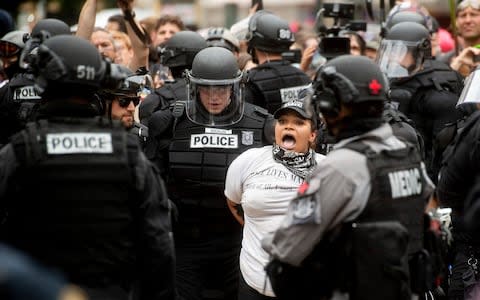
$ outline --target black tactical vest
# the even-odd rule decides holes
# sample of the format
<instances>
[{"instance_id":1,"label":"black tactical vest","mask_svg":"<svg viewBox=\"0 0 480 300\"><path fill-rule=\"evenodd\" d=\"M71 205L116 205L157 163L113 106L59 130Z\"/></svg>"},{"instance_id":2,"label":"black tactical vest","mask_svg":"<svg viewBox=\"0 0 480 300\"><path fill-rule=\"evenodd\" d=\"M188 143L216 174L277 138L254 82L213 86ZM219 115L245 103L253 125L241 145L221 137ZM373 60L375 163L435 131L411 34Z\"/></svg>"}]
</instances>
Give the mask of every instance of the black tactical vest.
<instances>
[{"instance_id":1,"label":"black tactical vest","mask_svg":"<svg viewBox=\"0 0 480 300\"><path fill-rule=\"evenodd\" d=\"M281 105L283 103L293 100L298 99L298 92L304 89L311 81L309 77L303 72L286 61L275 61L262 64L250 70L248 74L248 79L247 88L257 90L261 95L263 99L245 99L248 101L259 106L267 109L269 113L274 113Z\"/></svg>"},{"instance_id":2,"label":"black tactical vest","mask_svg":"<svg viewBox=\"0 0 480 300\"><path fill-rule=\"evenodd\" d=\"M463 81L460 75L454 71L450 69L448 65L434 60L427 60L424 64L424 69L406 80L396 81L391 83L390 91L391 101L398 103L398 110L410 117L411 111L411 100L418 99L424 94L431 90L446 91L452 93L452 97L459 97L463 87Z\"/></svg>"},{"instance_id":3,"label":"black tactical vest","mask_svg":"<svg viewBox=\"0 0 480 300\"><path fill-rule=\"evenodd\" d=\"M149 95L141 104L139 108L139 117L142 124L148 125L148 120L152 114L156 111L165 109L169 109L171 104L178 100L187 100L186 89L186 85L185 81L181 79L177 79L174 83L167 83L160 88L155 90L153 94Z\"/></svg>"},{"instance_id":4,"label":"black tactical vest","mask_svg":"<svg viewBox=\"0 0 480 300\"><path fill-rule=\"evenodd\" d=\"M250 148L265 146L264 129L268 115L264 109L246 104L243 118L237 123L227 128L210 128L195 124L184 116L180 117L175 127L169 150L169 166L170 170L169 181L169 190L171 199L186 204L217 208L225 207L224 184L228 167L233 160L241 153Z\"/></svg>"},{"instance_id":5,"label":"black tactical vest","mask_svg":"<svg viewBox=\"0 0 480 300\"><path fill-rule=\"evenodd\" d=\"M417 149L413 146L409 146L398 150L382 151L378 153L373 152L366 144L359 142L348 144L344 147L354 150L363 154L367 157L367 164L371 178L371 192L366 207L356 221L362 223L384 221L400 221L402 225L406 227L410 236L408 248L408 253L413 254L423 249L424 221L423 217L425 206L430 195L428 187L430 179L427 177L425 169Z\"/></svg>"},{"instance_id":6,"label":"black tactical vest","mask_svg":"<svg viewBox=\"0 0 480 300\"><path fill-rule=\"evenodd\" d=\"M17 76L12 79L9 83L9 92L10 92L8 96L10 101L18 105L18 110L16 116L19 122L24 126L28 122L33 120L35 112L41 100L41 98L34 86L34 81L30 74L22 74L22 76Z\"/></svg>"},{"instance_id":7,"label":"black tactical vest","mask_svg":"<svg viewBox=\"0 0 480 300\"><path fill-rule=\"evenodd\" d=\"M70 276L72 281L89 285L91 279L96 285L100 280L106 283L120 283L130 281L135 263L134 247L135 231L131 199L141 196L136 192L134 169L138 152L138 142L132 137L128 139L126 130L118 123L113 127L107 120L97 119L60 119L27 124L27 128L14 136L12 142L19 165L19 170L16 174L14 194L9 195L9 215L6 222L7 240L17 247L33 254L35 258L48 265L57 267Z\"/></svg>"},{"instance_id":8,"label":"black tactical vest","mask_svg":"<svg viewBox=\"0 0 480 300\"><path fill-rule=\"evenodd\" d=\"M384 108L382 116L383 120L391 126L394 134L396 137L409 143L416 146L419 151L423 156L424 150L424 144L423 139L419 132L415 128L414 122L397 109L391 102L387 102Z\"/></svg>"}]
</instances>

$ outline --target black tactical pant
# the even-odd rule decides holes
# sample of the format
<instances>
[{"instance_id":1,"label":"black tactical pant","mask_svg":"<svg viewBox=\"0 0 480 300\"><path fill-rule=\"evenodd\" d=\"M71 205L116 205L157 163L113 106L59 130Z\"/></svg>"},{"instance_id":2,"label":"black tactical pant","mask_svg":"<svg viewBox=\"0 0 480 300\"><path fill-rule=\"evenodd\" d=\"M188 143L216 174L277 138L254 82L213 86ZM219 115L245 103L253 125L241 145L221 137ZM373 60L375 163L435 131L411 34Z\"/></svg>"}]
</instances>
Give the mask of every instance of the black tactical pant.
<instances>
[{"instance_id":1,"label":"black tactical pant","mask_svg":"<svg viewBox=\"0 0 480 300\"><path fill-rule=\"evenodd\" d=\"M176 251L176 289L181 300L204 300L208 299L231 300L237 299L238 289L239 259L242 235L240 226L234 231L224 224L203 224L209 221L206 216L202 224L176 224L174 231L174 235Z\"/></svg>"}]
</instances>

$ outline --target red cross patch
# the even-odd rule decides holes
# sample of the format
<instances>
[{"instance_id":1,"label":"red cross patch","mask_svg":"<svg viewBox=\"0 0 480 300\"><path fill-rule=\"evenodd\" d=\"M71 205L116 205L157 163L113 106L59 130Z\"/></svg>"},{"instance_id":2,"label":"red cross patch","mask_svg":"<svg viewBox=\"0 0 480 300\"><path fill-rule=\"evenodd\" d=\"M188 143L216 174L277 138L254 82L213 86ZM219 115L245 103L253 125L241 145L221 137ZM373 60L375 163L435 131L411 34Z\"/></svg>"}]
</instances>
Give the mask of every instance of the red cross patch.
<instances>
[{"instance_id":1,"label":"red cross patch","mask_svg":"<svg viewBox=\"0 0 480 300\"><path fill-rule=\"evenodd\" d=\"M308 190L309 184L307 182L303 182L299 187L298 189L298 193L301 195L302 195Z\"/></svg>"},{"instance_id":2,"label":"red cross patch","mask_svg":"<svg viewBox=\"0 0 480 300\"><path fill-rule=\"evenodd\" d=\"M382 89L382 85L375 79L371 80L368 86L369 88L370 94L374 95L378 95L379 94L381 89Z\"/></svg>"}]
</instances>

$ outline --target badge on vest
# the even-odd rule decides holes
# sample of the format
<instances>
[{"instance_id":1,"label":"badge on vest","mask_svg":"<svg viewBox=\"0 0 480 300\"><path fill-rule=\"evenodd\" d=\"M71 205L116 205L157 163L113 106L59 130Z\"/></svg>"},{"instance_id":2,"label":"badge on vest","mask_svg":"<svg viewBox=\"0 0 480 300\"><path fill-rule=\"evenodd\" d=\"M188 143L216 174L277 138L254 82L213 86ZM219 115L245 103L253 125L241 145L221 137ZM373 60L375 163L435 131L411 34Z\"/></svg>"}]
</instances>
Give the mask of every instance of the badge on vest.
<instances>
[{"instance_id":1,"label":"badge on vest","mask_svg":"<svg viewBox=\"0 0 480 300\"><path fill-rule=\"evenodd\" d=\"M40 100L41 98L38 94L34 87L35 86L26 86L24 87L18 88L14 90L14 94L13 99L16 100Z\"/></svg>"},{"instance_id":2,"label":"badge on vest","mask_svg":"<svg viewBox=\"0 0 480 300\"><path fill-rule=\"evenodd\" d=\"M281 99L282 99L282 103L299 100L299 93L309 87L309 85L304 85L302 86L298 86L287 88L280 89Z\"/></svg>"},{"instance_id":3,"label":"badge on vest","mask_svg":"<svg viewBox=\"0 0 480 300\"><path fill-rule=\"evenodd\" d=\"M69 154L80 154L84 153L101 154L113 153L112 137L110 133L96 133L86 132L84 133L51 133L46 135L47 153L52 155Z\"/></svg>"},{"instance_id":4,"label":"badge on vest","mask_svg":"<svg viewBox=\"0 0 480 300\"><path fill-rule=\"evenodd\" d=\"M253 145L254 140L254 136L253 131L242 131L242 145L247 145L245 146Z\"/></svg>"}]
</instances>

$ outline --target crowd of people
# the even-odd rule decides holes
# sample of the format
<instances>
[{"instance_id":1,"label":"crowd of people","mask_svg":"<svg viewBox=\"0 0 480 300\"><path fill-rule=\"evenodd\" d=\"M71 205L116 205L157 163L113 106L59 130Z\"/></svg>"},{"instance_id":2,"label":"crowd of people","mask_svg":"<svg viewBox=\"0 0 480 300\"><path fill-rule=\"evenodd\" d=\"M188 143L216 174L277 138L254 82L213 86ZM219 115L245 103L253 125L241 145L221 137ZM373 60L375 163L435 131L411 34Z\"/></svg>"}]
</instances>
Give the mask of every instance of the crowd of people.
<instances>
[{"instance_id":1,"label":"crowd of people","mask_svg":"<svg viewBox=\"0 0 480 300\"><path fill-rule=\"evenodd\" d=\"M288 21L271 11L252 6L249 15L230 28L216 27L194 30L185 25L180 16L166 15L137 20L131 0L116 1L123 14L110 16L105 27L95 27L97 0L85 0L75 30L60 19L40 19L29 32L16 29L12 17L1 10L0 62L0 298L16 300L31 299L127 300L142 299L208 300L319 299L426 299L480 300L479 178L480 86L480 0L460 0L455 9L456 36L450 36L455 46L445 47L445 32L424 7L413 1L401 1L391 9L377 36L343 27L336 33L349 45L343 50L322 52L322 42L329 38L307 27L294 32Z\"/></svg>"}]
</instances>

